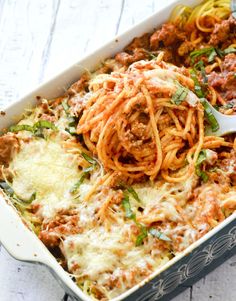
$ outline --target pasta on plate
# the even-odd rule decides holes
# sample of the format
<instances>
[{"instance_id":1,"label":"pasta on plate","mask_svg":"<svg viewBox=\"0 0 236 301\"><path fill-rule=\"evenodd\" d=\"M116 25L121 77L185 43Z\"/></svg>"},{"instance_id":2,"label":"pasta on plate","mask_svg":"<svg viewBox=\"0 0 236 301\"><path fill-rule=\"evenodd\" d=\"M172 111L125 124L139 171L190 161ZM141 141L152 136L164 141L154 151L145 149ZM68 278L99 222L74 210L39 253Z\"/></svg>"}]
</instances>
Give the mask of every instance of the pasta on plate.
<instances>
[{"instance_id":1,"label":"pasta on plate","mask_svg":"<svg viewBox=\"0 0 236 301\"><path fill-rule=\"evenodd\" d=\"M217 225L236 210L236 140L233 134L222 137L210 136L206 134L208 126L215 132L219 126L206 100L224 114L236 114L236 21L231 15L228 0L208 0L193 8L182 5L177 6L172 13L169 21L153 32L136 38L121 52L101 63L100 67L92 73L87 72L59 98L48 100L42 98L34 109L26 112L20 121L5 131L0 138L1 189L3 194L13 203L27 224L57 258L81 289L94 300L109 300L119 295L140 282Z\"/></svg>"}]
</instances>

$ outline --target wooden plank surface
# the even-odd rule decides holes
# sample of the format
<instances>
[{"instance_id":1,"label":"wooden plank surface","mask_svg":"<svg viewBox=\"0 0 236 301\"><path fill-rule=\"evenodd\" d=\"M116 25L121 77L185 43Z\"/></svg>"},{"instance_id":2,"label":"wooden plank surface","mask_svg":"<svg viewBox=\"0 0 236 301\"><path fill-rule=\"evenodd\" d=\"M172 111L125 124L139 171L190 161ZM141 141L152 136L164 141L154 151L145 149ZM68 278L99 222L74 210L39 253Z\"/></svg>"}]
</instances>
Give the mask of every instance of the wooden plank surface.
<instances>
[{"instance_id":1,"label":"wooden plank surface","mask_svg":"<svg viewBox=\"0 0 236 301\"><path fill-rule=\"evenodd\" d=\"M0 84L0 109L6 103L11 102L31 90L40 82L50 77L74 62L79 60L83 55L100 46L115 35L122 32L134 24L140 21L172 0L87 0L0 0L0 55L1 59ZM0 301L58 301L63 299L64 292L45 267L16 261L8 255L4 248L0 246ZM174 299L174 301L205 301L209 300L220 301L236 301L236 255L213 272L205 277L192 287L187 288L183 293Z\"/></svg>"}]
</instances>

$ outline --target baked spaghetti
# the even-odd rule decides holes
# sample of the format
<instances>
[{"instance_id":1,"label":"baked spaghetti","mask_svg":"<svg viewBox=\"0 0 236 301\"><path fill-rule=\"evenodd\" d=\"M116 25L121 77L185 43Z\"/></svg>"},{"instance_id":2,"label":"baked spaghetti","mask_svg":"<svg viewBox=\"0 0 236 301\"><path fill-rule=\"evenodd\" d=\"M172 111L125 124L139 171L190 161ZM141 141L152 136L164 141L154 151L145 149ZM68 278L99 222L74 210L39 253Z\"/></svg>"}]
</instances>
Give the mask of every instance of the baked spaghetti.
<instances>
[{"instance_id":1,"label":"baked spaghetti","mask_svg":"<svg viewBox=\"0 0 236 301\"><path fill-rule=\"evenodd\" d=\"M230 14L229 0L208 0L194 8L180 5L175 8L169 21L154 32L135 39L122 52L102 63L99 69L92 73L86 73L60 97L52 100L41 99L36 107L25 114L19 123L10 127L0 138L1 187L4 194L15 206L28 225L51 251L85 293L95 300L109 300L119 295L140 282L217 225L236 210L236 143L235 134L218 137L205 135L209 126L214 133L219 127L206 100L224 114L236 114L236 22Z\"/></svg>"}]
</instances>

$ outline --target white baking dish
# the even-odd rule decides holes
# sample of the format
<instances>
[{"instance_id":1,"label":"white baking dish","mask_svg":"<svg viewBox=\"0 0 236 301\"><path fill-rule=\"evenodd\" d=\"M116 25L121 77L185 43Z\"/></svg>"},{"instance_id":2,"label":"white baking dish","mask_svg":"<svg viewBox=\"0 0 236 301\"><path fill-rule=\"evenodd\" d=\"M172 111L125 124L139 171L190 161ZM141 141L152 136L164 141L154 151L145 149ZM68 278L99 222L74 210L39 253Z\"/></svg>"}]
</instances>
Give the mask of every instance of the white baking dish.
<instances>
[{"instance_id":1,"label":"white baking dish","mask_svg":"<svg viewBox=\"0 0 236 301\"><path fill-rule=\"evenodd\" d=\"M113 301L124 300L158 300L171 292L180 284L186 280L194 277L203 270L204 266L208 265L223 254L228 250L232 250L236 243L236 230L235 213L218 226L158 270L146 280L113 300ZM116 53L121 50L135 37L147 32L151 32L168 19L172 9L179 3L191 5L197 5L200 1L195 0L185 0L180 1L176 1L132 28L120 36L116 37L110 42L60 74L48 82L42 85L26 96L5 109L6 115L0 117L0 128L7 127L17 120L24 110L35 105L37 95L48 99L56 97L64 93L65 89L78 79L85 69L93 70L104 59L112 56ZM3 245L13 257L20 260L43 264L48 266L68 293L79 300L92 300L80 290L70 277L61 267L56 260L36 236L24 224L14 208L0 195L0 240Z\"/></svg>"}]
</instances>

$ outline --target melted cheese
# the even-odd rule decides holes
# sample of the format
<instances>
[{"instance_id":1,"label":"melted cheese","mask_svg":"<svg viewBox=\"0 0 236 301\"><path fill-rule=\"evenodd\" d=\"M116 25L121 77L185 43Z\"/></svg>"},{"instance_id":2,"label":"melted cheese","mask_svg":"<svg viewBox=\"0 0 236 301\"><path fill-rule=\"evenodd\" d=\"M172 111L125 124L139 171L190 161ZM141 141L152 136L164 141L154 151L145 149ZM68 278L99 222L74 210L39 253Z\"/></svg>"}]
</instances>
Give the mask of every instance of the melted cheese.
<instances>
[{"instance_id":1,"label":"melted cheese","mask_svg":"<svg viewBox=\"0 0 236 301\"><path fill-rule=\"evenodd\" d=\"M66 208L72 201L71 195L69 192L70 189L75 183L79 177L79 173L77 165L77 156L75 155L66 153L58 142L50 140L39 139L35 139L27 143L22 142L20 151L11 162L10 167L14 175L13 180L12 187L18 197L24 200L28 200L34 192L36 195L35 203L39 203L41 207L41 212L44 217L52 217L57 209Z\"/></svg>"}]
</instances>

